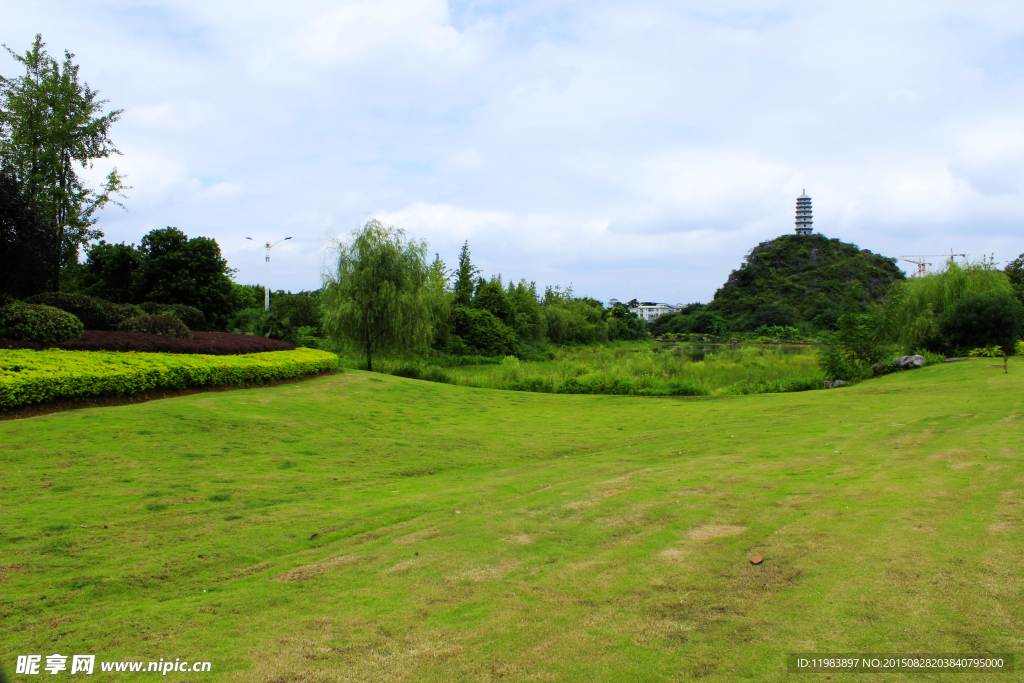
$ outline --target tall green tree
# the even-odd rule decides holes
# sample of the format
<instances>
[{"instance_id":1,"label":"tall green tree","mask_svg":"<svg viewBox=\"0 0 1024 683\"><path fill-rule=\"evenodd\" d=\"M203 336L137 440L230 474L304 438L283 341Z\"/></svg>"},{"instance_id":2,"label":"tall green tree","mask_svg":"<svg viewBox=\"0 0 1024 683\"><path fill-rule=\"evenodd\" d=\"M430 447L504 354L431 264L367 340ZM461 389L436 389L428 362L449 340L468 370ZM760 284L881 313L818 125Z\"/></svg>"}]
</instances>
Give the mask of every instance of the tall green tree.
<instances>
[{"instance_id":1,"label":"tall green tree","mask_svg":"<svg viewBox=\"0 0 1024 683\"><path fill-rule=\"evenodd\" d=\"M896 283L886 304L882 333L907 351L913 351L923 347L937 350L941 348L939 322L943 314L954 307L959 301L970 295L989 292L1013 294L1013 287L1007 274L997 269L989 262L984 260L974 263L949 263L944 270L921 277L915 277Z\"/></svg>"},{"instance_id":2,"label":"tall green tree","mask_svg":"<svg viewBox=\"0 0 1024 683\"><path fill-rule=\"evenodd\" d=\"M119 303L131 303L136 275L142 266L143 254L133 245L121 244L108 244L102 240L88 251L82 284L88 294Z\"/></svg>"},{"instance_id":3,"label":"tall green tree","mask_svg":"<svg viewBox=\"0 0 1024 683\"><path fill-rule=\"evenodd\" d=\"M12 168L0 168L0 294L5 294L18 298L24 298L45 291L47 284L47 267L54 247L49 234L41 224L31 207L31 203Z\"/></svg>"},{"instance_id":4,"label":"tall green tree","mask_svg":"<svg viewBox=\"0 0 1024 683\"><path fill-rule=\"evenodd\" d=\"M361 229L354 231L349 242L340 242L336 245L337 259L335 267L325 275L322 293L323 328L328 337L343 346L366 356L368 369L372 371L373 357L390 351L416 350L425 348L431 340L435 325L443 316L443 301L439 300L430 284L430 266L426 263L427 242L410 239L403 230L370 219Z\"/></svg>"},{"instance_id":5,"label":"tall green tree","mask_svg":"<svg viewBox=\"0 0 1024 683\"><path fill-rule=\"evenodd\" d=\"M455 322L452 315L453 311L454 295L449 288L450 272L439 254L435 253L435 258L428 269L426 285L429 291L429 295L435 306L436 318L432 335L432 343L435 348L446 348L453 339Z\"/></svg>"},{"instance_id":6,"label":"tall green tree","mask_svg":"<svg viewBox=\"0 0 1024 683\"><path fill-rule=\"evenodd\" d=\"M461 249L458 268L455 273L456 278L453 287L455 298L455 303L464 306L470 306L477 284L475 276L481 272L479 269L475 269L472 264L470 258L470 252L468 248L468 241L466 241Z\"/></svg>"},{"instance_id":7,"label":"tall green tree","mask_svg":"<svg viewBox=\"0 0 1024 683\"><path fill-rule=\"evenodd\" d=\"M514 323L514 329L519 339L525 342L535 342L543 339L546 329L543 324L543 317L537 295L536 282L528 282L522 278L518 284L514 284L510 281L508 286L507 297L513 311L512 319Z\"/></svg>"},{"instance_id":8,"label":"tall green tree","mask_svg":"<svg viewBox=\"0 0 1024 683\"><path fill-rule=\"evenodd\" d=\"M1014 291L1015 295L1020 303L1024 304L1024 254L1022 254L1012 261L1004 268L1004 272L1010 281Z\"/></svg>"},{"instance_id":9,"label":"tall green tree","mask_svg":"<svg viewBox=\"0 0 1024 683\"><path fill-rule=\"evenodd\" d=\"M94 161L120 153L109 138L110 127L121 117L122 109L101 114L108 101L98 99L98 93L81 80L72 53L65 51L63 61L59 62L47 53L41 35L37 35L30 49L21 56L5 45L8 52L26 71L17 78L0 78L0 160L13 168L22 182L36 215L61 248L53 251L48 268L52 288L58 290L61 270L67 263L77 263L79 247L103 235L93 227L96 222L95 213L110 202L123 207L114 197L129 189L116 168L109 172L102 187L97 190L86 187L75 167L91 168Z\"/></svg>"},{"instance_id":10,"label":"tall green tree","mask_svg":"<svg viewBox=\"0 0 1024 683\"><path fill-rule=\"evenodd\" d=\"M208 324L223 328L233 310L232 273L215 240L205 237L190 238L177 228L169 227L152 231L142 238L139 250L142 260L133 285L133 301L137 303L147 301L168 304L182 304L195 307L202 311Z\"/></svg>"}]
</instances>

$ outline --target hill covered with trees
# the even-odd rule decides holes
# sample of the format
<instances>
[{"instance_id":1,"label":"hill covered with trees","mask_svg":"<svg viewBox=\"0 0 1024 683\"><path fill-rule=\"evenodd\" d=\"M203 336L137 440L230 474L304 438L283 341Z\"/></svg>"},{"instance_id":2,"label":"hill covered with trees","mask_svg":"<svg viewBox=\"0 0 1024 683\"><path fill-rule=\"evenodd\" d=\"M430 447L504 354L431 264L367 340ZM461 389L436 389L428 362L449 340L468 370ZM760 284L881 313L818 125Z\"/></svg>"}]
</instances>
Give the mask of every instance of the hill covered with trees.
<instances>
[{"instance_id":1,"label":"hill covered with trees","mask_svg":"<svg viewBox=\"0 0 1024 683\"><path fill-rule=\"evenodd\" d=\"M833 329L845 308L852 305L863 308L875 303L883 303L894 281L906 279L895 260L821 234L805 235L791 234L761 243L752 249L738 269L733 271L704 310L722 317L732 329L755 329L762 325L797 325L807 323L818 329Z\"/></svg>"}]
</instances>

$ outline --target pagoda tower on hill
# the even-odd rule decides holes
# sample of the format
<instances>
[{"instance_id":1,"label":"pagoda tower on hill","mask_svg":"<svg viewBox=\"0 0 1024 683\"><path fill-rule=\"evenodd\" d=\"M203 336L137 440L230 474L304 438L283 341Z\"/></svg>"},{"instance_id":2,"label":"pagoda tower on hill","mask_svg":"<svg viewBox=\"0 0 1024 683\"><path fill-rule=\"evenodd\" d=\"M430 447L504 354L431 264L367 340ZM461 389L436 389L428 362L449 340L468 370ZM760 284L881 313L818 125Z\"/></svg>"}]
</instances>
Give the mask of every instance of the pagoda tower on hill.
<instances>
[{"instance_id":1,"label":"pagoda tower on hill","mask_svg":"<svg viewBox=\"0 0 1024 683\"><path fill-rule=\"evenodd\" d=\"M795 232L800 235L810 235L813 229L811 197L807 196L804 189L802 195L797 198L796 211Z\"/></svg>"}]
</instances>

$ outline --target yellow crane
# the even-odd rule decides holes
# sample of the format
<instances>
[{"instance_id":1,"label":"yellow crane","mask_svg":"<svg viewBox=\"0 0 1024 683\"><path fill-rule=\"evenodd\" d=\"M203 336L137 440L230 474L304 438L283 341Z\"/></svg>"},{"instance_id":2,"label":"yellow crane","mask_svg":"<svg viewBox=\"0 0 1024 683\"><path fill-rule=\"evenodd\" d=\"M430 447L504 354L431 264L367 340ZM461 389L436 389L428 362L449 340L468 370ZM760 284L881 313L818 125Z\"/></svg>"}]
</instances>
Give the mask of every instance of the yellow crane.
<instances>
[{"instance_id":1,"label":"yellow crane","mask_svg":"<svg viewBox=\"0 0 1024 683\"><path fill-rule=\"evenodd\" d=\"M930 258L947 257L943 254L941 255L914 255L898 256L899 259L909 263L913 263L916 267L915 272L911 274L911 277L920 277L927 274L927 267L934 264L923 259ZM966 254L954 254L951 249L946 262L952 264L955 257L959 257L966 258Z\"/></svg>"}]
</instances>

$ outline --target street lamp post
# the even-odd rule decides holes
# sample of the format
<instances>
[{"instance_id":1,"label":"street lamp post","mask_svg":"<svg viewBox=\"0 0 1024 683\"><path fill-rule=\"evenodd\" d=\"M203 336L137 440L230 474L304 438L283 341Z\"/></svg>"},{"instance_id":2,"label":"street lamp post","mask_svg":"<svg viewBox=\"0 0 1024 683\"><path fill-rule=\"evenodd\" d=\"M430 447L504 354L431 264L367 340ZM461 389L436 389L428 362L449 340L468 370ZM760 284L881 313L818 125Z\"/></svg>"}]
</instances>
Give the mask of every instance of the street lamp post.
<instances>
[{"instance_id":1,"label":"street lamp post","mask_svg":"<svg viewBox=\"0 0 1024 683\"><path fill-rule=\"evenodd\" d=\"M265 311L269 311L269 270L270 254L272 247L284 241L291 240L293 237L287 237L272 244L270 242L265 243L266 255L265 259L266 263L265 294ZM246 237L246 239L252 241L252 237Z\"/></svg>"}]
</instances>

